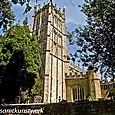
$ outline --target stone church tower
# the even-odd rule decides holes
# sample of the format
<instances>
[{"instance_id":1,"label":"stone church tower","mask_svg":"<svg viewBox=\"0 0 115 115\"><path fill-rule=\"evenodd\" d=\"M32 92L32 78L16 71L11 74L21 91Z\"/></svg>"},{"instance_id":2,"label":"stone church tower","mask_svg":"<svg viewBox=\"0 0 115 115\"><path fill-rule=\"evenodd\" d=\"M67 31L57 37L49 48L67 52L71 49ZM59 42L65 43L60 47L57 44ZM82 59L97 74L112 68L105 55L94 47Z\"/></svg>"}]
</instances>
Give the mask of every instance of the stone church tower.
<instances>
[{"instance_id":1,"label":"stone church tower","mask_svg":"<svg viewBox=\"0 0 115 115\"><path fill-rule=\"evenodd\" d=\"M42 67L43 69L41 75L43 75L44 79L44 103L48 103L59 102L59 99L66 99L66 95L65 76L65 72L69 64L67 60L68 50L66 44L67 46L66 39L66 35L65 16L65 9L62 11L55 6L57 5L53 5L52 0L49 0L48 4L44 4L41 8L40 4L38 8L35 6L33 19L31 29L32 33L35 33L37 37L39 45L42 62Z\"/></svg>"},{"instance_id":2,"label":"stone church tower","mask_svg":"<svg viewBox=\"0 0 115 115\"><path fill-rule=\"evenodd\" d=\"M97 100L102 97L101 96L101 92L100 81L98 74L95 70L89 70L86 72L83 71L78 67L72 64L71 65L67 59L68 55L67 42L66 43L67 34L66 36L65 16L65 10L64 8L62 12L61 9L56 7L57 6L52 3L52 0L49 0L47 4L43 3L45 4L41 7L39 4L37 8L37 4L34 9L34 14L31 27L31 32L37 37L39 46L40 54L42 62L42 69L40 75L41 76L43 76L44 80L44 85L43 90L44 88L44 93L43 102L46 103L55 103L60 101L58 100L67 100L68 102L79 101L84 100L90 97L95 99Z\"/></svg>"}]
</instances>

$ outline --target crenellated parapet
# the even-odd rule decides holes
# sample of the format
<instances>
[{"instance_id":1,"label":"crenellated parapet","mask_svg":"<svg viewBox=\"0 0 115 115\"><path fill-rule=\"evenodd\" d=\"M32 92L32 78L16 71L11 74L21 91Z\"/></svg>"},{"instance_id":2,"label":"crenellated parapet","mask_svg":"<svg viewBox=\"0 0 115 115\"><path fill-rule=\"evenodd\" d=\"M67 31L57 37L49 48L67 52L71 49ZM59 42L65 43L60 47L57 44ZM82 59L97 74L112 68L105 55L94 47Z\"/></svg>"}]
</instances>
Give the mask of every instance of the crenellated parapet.
<instances>
[{"instance_id":1,"label":"crenellated parapet","mask_svg":"<svg viewBox=\"0 0 115 115\"><path fill-rule=\"evenodd\" d=\"M77 73L73 73L69 72L71 73L65 73L66 79L71 78L69 79L76 78L86 78L86 74L84 73L79 73L75 72Z\"/></svg>"},{"instance_id":2,"label":"crenellated parapet","mask_svg":"<svg viewBox=\"0 0 115 115\"><path fill-rule=\"evenodd\" d=\"M76 66L72 65L69 65L69 71L70 72L66 73L65 74L66 79L79 78L85 78L86 76L86 72L85 72L81 70Z\"/></svg>"}]
</instances>

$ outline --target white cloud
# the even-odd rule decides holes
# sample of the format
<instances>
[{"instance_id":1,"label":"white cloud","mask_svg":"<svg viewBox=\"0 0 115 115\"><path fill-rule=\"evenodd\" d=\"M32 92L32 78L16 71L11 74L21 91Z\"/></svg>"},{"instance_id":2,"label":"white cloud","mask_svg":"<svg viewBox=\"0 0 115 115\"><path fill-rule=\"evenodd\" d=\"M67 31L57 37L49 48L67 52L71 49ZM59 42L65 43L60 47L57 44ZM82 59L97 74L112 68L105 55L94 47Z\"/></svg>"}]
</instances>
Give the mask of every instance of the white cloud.
<instances>
[{"instance_id":1,"label":"white cloud","mask_svg":"<svg viewBox=\"0 0 115 115\"><path fill-rule=\"evenodd\" d=\"M77 25L84 25L86 24L85 17L83 13L81 13L80 8L79 9L78 5L82 5L84 0L71 0L72 2L71 4L70 0L53 0L53 3L56 3L58 8L59 6L62 10L65 5L66 7L66 23L71 23ZM27 16L29 19L29 23L31 23L33 11L32 9L31 12L27 13L25 16L23 15L24 9L26 7L20 7L20 5L17 5L13 7L14 13L16 14L16 18L17 20L21 20L21 21ZM44 5L42 4L48 0L39 0L38 3L39 4L41 4ZM35 4L34 0L31 2L32 7L33 6L34 8L34 2Z\"/></svg>"},{"instance_id":2,"label":"white cloud","mask_svg":"<svg viewBox=\"0 0 115 115\"><path fill-rule=\"evenodd\" d=\"M79 6L78 8L78 4L77 3L76 7L68 6L66 9L66 22L69 23L73 23L79 25L85 25L86 23L85 19L86 21L85 15L81 12Z\"/></svg>"},{"instance_id":3,"label":"white cloud","mask_svg":"<svg viewBox=\"0 0 115 115\"><path fill-rule=\"evenodd\" d=\"M84 2L84 0L53 0L54 2L55 3L56 3L58 7L63 8L65 5L66 7L66 23L73 23L79 25L85 25L86 23L85 19L85 15L81 12L79 7L78 6L78 5L82 5Z\"/></svg>"}]
</instances>

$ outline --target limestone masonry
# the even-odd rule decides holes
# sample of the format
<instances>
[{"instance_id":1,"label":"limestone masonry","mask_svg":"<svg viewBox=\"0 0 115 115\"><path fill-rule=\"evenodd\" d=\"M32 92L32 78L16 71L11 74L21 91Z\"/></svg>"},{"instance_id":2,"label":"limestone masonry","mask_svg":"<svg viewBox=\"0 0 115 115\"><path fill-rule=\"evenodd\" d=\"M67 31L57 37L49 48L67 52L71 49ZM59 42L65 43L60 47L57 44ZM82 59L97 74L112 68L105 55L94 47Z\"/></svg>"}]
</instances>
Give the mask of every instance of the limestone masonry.
<instances>
[{"instance_id":1,"label":"limestone masonry","mask_svg":"<svg viewBox=\"0 0 115 115\"><path fill-rule=\"evenodd\" d=\"M52 3L52 0L49 0L49 2L41 7L40 4L37 8L37 4L34 9L34 13L31 28L31 32L35 34L38 40L39 46L42 62L42 66L43 70L40 74L45 77L44 78L44 103L53 103L58 102L61 100L66 100L69 102L86 99L90 97L90 98L94 98L97 100L102 97L106 96L107 90L108 89L103 89L104 85L105 84L100 85L100 80L98 75L98 71L95 71L95 68L91 69L90 69L86 72L85 72L81 70L77 67L71 65L67 59L68 58L67 37L66 33L65 16L65 10L64 8L62 12L57 6Z\"/></svg>"}]
</instances>

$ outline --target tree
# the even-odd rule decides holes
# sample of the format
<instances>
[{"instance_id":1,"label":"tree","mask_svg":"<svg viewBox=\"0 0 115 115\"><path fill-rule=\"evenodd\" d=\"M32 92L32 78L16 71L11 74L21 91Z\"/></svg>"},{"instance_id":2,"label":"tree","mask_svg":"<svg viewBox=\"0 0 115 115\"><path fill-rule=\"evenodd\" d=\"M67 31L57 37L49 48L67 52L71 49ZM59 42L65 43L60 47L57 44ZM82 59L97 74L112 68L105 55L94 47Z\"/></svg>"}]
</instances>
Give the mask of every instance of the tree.
<instances>
[{"instance_id":1,"label":"tree","mask_svg":"<svg viewBox=\"0 0 115 115\"><path fill-rule=\"evenodd\" d=\"M87 21L86 19L87 23L83 28L78 28L74 31L68 35L70 43L76 43L77 45L77 56L79 61L83 63L83 66L88 66L90 62L93 66L94 64L97 65L99 67L101 74L102 72L104 76L109 76L114 77L115 73L115 0L85 0L85 2L81 8L81 11L86 15ZM71 38L74 37L73 39Z\"/></svg>"},{"instance_id":2,"label":"tree","mask_svg":"<svg viewBox=\"0 0 115 115\"><path fill-rule=\"evenodd\" d=\"M29 3L30 3L30 0L0 0L0 28L4 28L2 29L5 30L8 28L6 27L10 27L14 21L15 19L15 17L12 10L12 5L14 4L17 5L15 4L20 4L21 6L25 4L26 4L26 8L24 12L25 13L26 13L31 10L31 7Z\"/></svg>"},{"instance_id":3,"label":"tree","mask_svg":"<svg viewBox=\"0 0 115 115\"><path fill-rule=\"evenodd\" d=\"M31 91L30 101L34 99L32 98L37 95L38 96L42 96L43 98L43 86L42 88L43 84L43 80L42 76L39 77L38 75L35 79L35 83L32 88Z\"/></svg>"},{"instance_id":4,"label":"tree","mask_svg":"<svg viewBox=\"0 0 115 115\"><path fill-rule=\"evenodd\" d=\"M0 95L1 101L3 98L7 101L6 102L14 101L14 98L19 95L20 89L24 91L27 91L28 89L28 94L30 95L34 93L35 94L33 89L32 91L32 89L36 83L36 82L40 82L35 79L42 81L42 79L39 75L39 71L41 67L41 63L39 54L38 45L37 41L35 37L30 35L30 32L26 24L24 27L17 24L13 26L4 34L4 36L0 38L0 93L1 91ZM39 87L43 87L41 83ZM39 90L41 93L42 88Z\"/></svg>"},{"instance_id":5,"label":"tree","mask_svg":"<svg viewBox=\"0 0 115 115\"><path fill-rule=\"evenodd\" d=\"M0 3L0 29L2 26L5 30L7 28L7 24L9 27L12 23L14 19L14 16L12 11L11 8L10 2L7 0L1 0Z\"/></svg>"}]
</instances>

